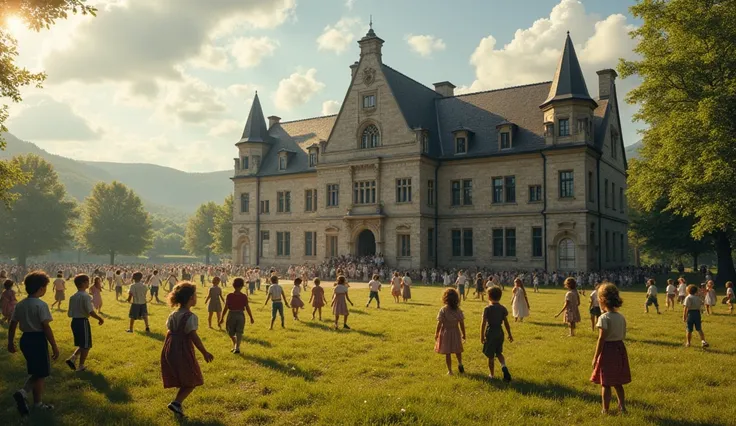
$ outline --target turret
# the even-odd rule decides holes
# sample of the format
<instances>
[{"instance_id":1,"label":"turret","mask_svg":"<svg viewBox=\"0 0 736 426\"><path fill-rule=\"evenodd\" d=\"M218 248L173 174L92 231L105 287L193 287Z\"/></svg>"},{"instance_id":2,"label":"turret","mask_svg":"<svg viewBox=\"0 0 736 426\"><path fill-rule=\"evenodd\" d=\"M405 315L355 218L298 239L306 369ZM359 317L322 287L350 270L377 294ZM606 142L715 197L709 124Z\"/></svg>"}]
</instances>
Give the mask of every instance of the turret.
<instances>
[{"instance_id":1,"label":"turret","mask_svg":"<svg viewBox=\"0 0 736 426\"><path fill-rule=\"evenodd\" d=\"M268 134L268 130L258 96L256 92L241 139L236 144L239 151L239 157L235 159L235 175L253 175L257 174L262 160L270 148L271 143ZM279 125L277 120L274 117L270 119L271 126Z\"/></svg>"}]
</instances>

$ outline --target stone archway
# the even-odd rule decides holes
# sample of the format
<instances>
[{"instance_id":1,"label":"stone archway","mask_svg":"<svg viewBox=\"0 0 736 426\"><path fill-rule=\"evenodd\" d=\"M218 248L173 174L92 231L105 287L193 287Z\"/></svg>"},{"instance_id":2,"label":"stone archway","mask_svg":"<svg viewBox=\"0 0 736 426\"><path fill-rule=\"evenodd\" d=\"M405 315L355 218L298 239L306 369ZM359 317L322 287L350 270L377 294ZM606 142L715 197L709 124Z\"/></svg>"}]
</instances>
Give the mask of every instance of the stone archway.
<instances>
[{"instance_id":1,"label":"stone archway","mask_svg":"<svg viewBox=\"0 0 736 426\"><path fill-rule=\"evenodd\" d=\"M365 229L359 233L356 239L355 245L356 249L356 256L371 256L376 254L376 239L374 234L370 229Z\"/></svg>"},{"instance_id":2,"label":"stone archway","mask_svg":"<svg viewBox=\"0 0 736 426\"><path fill-rule=\"evenodd\" d=\"M241 248L241 259L242 265L248 266L251 264L250 257L249 243L247 241L242 243Z\"/></svg>"}]
</instances>

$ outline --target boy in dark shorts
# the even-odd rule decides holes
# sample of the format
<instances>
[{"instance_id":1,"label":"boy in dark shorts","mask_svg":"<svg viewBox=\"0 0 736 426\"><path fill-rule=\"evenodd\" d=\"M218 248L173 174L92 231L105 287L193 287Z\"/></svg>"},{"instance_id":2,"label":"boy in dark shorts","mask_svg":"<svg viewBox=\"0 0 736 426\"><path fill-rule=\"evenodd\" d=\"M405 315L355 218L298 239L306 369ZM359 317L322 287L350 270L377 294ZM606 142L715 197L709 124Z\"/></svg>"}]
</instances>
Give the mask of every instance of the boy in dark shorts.
<instances>
[{"instance_id":1,"label":"boy in dark shorts","mask_svg":"<svg viewBox=\"0 0 736 426\"><path fill-rule=\"evenodd\" d=\"M50 375L50 363L48 346L50 343L52 350L51 359L56 360L60 354L52 331L49 324L52 318L48 305L40 298L45 295L50 279L44 272L36 271L27 275L24 280L25 288L28 293L28 297L18 303L12 316L8 332L8 351L13 354L17 351L14 340L17 326L23 333L20 339L20 348L26 360L29 377L22 388L15 392L13 396L20 414L24 416L29 414L27 394L32 391L35 409L52 410L53 406L42 402L45 378Z\"/></svg>"},{"instance_id":2,"label":"boy in dark shorts","mask_svg":"<svg viewBox=\"0 0 736 426\"><path fill-rule=\"evenodd\" d=\"M483 352L488 358L488 364L490 372L489 378L493 379L494 375L494 356L498 359L502 369L503 375L503 379L506 383L511 381L511 376L505 363L505 359L502 353L503 348L504 334L501 325L504 325L508 335L509 342L513 342L508 319L508 311L500 302L502 291L500 287L496 286L492 286L488 291L489 305L484 308L481 329L481 342L483 345Z\"/></svg>"},{"instance_id":3,"label":"boy in dark shorts","mask_svg":"<svg viewBox=\"0 0 736 426\"><path fill-rule=\"evenodd\" d=\"M246 311L250 319L252 325L254 321L249 305L247 295L241 292L244 286L244 278L236 278L233 282L234 292L227 295L225 302L224 310L219 323L221 327L227 313L226 330L233 343L232 353L236 354L240 354L240 344L242 340L245 324L245 313Z\"/></svg>"},{"instance_id":4,"label":"boy in dark shorts","mask_svg":"<svg viewBox=\"0 0 736 426\"><path fill-rule=\"evenodd\" d=\"M150 332L148 320L147 303L147 299L148 287L142 282L143 274L140 272L135 272L132 277L134 282L129 288L129 296L127 300L129 303L132 302L129 312L130 323L127 332L132 333L135 320L143 320L146 327L146 332Z\"/></svg>"},{"instance_id":5,"label":"boy in dark shorts","mask_svg":"<svg viewBox=\"0 0 736 426\"><path fill-rule=\"evenodd\" d=\"M94 310L92 303L92 298L87 292L90 282L89 276L85 274L81 274L74 277L74 283L78 291L70 297L69 301L68 316L72 318L71 327L74 340L74 345L77 347L73 353L65 362L74 371L80 372L86 370L85 363L88 353L92 346L92 342L91 329L89 321L90 316L98 320L99 325L103 325L104 321ZM75 365L78 357L79 359L79 366Z\"/></svg>"}]
</instances>

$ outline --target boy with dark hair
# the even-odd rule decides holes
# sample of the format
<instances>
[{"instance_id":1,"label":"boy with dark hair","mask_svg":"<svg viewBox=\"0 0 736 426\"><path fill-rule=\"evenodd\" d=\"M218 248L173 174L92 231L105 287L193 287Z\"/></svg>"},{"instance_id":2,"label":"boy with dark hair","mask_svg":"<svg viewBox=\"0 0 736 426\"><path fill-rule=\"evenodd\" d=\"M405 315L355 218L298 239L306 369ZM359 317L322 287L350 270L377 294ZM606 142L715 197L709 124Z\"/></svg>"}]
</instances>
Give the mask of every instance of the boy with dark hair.
<instances>
[{"instance_id":1,"label":"boy with dark hair","mask_svg":"<svg viewBox=\"0 0 736 426\"><path fill-rule=\"evenodd\" d=\"M481 342L483 345L483 352L488 358L488 364L490 372L489 376L492 380L494 376L494 356L498 359L502 368L503 375L503 379L506 383L511 381L511 376L505 363L505 359L502 353L504 336L501 326L504 325L508 335L509 342L513 342L508 319L508 311L500 302L502 294L502 289L497 286L492 286L488 291L489 305L484 308L481 329Z\"/></svg>"},{"instance_id":2,"label":"boy with dark hair","mask_svg":"<svg viewBox=\"0 0 736 426\"><path fill-rule=\"evenodd\" d=\"M247 312L252 325L254 322L247 295L242 292L245 283L243 278L236 278L233 282L234 292L227 295L223 313L218 325L221 326L227 315L226 328L228 334L231 338L233 345L232 353L236 354L240 354L240 347L245 325L245 312Z\"/></svg>"},{"instance_id":3,"label":"boy with dark hair","mask_svg":"<svg viewBox=\"0 0 736 426\"><path fill-rule=\"evenodd\" d=\"M159 274L159 270L154 270L153 275L149 277L148 283L150 287L150 297L149 302L152 302L154 297L155 297L157 303L161 303L158 297L160 284L161 284L161 279L158 274Z\"/></svg>"},{"instance_id":4,"label":"boy with dark hair","mask_svg":"<svg viewBox=\"0 0 736 426\"><path fill-rule=\"evenodd\" d=\"M129 288L129 296L127 300L130 304L132 302L129 312L129 317L130 321L129 326L128 333L132 333L135 320L143 320L146 327L146 332L150 332L148 320L147 303L147 298L148 288L142 281L144 275L140 272L135 272L132 277L133 281Z\"/></svg>"},{"instance_id":5,"label":"boy with dark hair","mask_svg":"<svg viewBox=\"0 0 736 426\"><path fill-rule=\"evenodd\" d=\"M42 396L44 389L44 379L50 375L51 364L49 357L48 345L50 344L52 349L52 359L56 360L60 354L52 331L49 325L52 318L48 305L40 298L45 295L50 279L43 271L36 271L28 274L24 280L25 288L28 293L28 297L17 304L11 319L8 334L8 351L13 354L17 351L14 340L17 326L23 333L20 339L20 348L26 360L29 377L22 388L15 392L13 396L20 414L24 416L29 414L29 408L27 398L28 392L32 392L36 409L51 410L54 406L42 403Z\"/></svg>"},{"instance_id":6,"label":"boy with dark hair","mask_svg":"<svg viewBox=\"0 0 736 426\"><path fill-rule=\"evenodd\" d=\"M103 325L104 321L94 310L92 302L92 297L87 293L90 283L90 279L88 275L84 274L80 274L74 277L74 283L78 291L70 297L69 301L68 316L72 318L71 325L72 332L76 348L72 355L66 360L66 364L74 371L80 372L86 370L85 362L92 345L91 327L88 319L90 316L98 320L99 325ZM79 363L78 368L75 364L78 357Z\"/></svg>"}]
</instances>

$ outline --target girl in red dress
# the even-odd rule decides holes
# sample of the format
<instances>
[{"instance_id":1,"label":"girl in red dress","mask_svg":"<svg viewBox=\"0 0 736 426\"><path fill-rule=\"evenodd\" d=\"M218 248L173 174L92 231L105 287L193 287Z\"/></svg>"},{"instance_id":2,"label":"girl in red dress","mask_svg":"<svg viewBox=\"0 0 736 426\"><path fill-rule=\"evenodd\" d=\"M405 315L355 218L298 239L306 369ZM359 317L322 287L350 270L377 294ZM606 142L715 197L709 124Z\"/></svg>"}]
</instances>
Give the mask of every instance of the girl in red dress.
<instances>
[{"instance_id":1,"label":"girl in red dress","mask_svg":"<svg viewBox=\"0 0 736 426\"><path fill-rule=\"evenodd\" d=\"M182 404L195 388L203 384L203 377L194 350L195 345L202 354L206 362L211 362L214 357L205 348L196 331L198 327L198 317L190 310L197 303L196 287L190 283L185 281L177 284L168 296L170 306L180 308L171 313L166 322L168 331L165 339L161 357L161 370L164 388L179 388L175 399L167 406L171 411L180 416L184 415Z\"/></svg>"},{"instance_id":2,"label":"girl in red dress","mask_svg":"<svg viewBox=\"0 0 736 426\"><path fill-rule=\"evenodd\" d=\"M315 314L319 311L319 320L322 321L322 307L324 307L326 303L324 288L321 287L321 282L319 278L315 278L313 282L314 282L314 286L311 291L311 296L309 301L314 309L313 308L312 320L316 319L315 318Z\"/></svg>"},{"instance_id":3,"label":"girl in red dress","mask_svg":"<svg viewBox=\"0 0 736 426\"><path fill-rule=\"evenodd\" d=\"M626 320L618 311L622 304L618 289L614 284L605 283L598 289L598 296L600 305L604 312L598 319L597 326L599 333L595 354L593 360L593 371L590 381L601 385L602 407L603 414L608 414L611 397L611 387L615 388L619 403L619 409L621 413L626 413L624 388L622 386L631 382L631 375L627 352L623 341L626 335Z\"/></svg>"}]
</instances>

